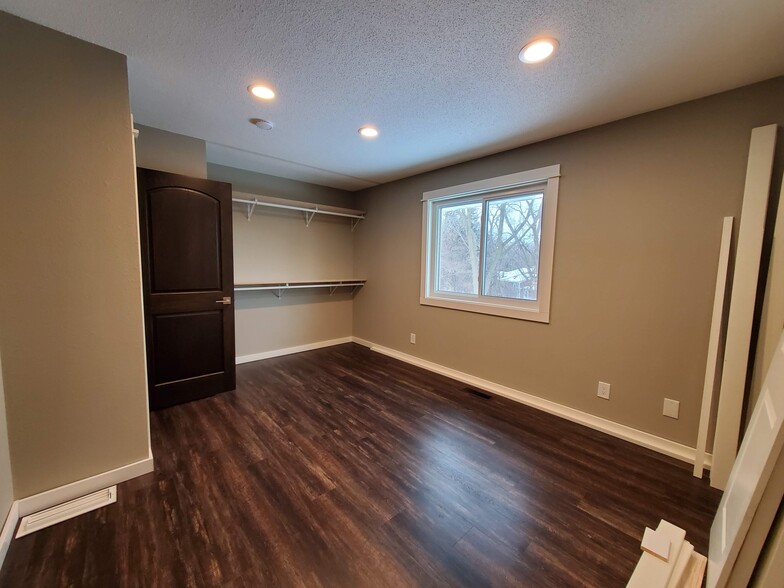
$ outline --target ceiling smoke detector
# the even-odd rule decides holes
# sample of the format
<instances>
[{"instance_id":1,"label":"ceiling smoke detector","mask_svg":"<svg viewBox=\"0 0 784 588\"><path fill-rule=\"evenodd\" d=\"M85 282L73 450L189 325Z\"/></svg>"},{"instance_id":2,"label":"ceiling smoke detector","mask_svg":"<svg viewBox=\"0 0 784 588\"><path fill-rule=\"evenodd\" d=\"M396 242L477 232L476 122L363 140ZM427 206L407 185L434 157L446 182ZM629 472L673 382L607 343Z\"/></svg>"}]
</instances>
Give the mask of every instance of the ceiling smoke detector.
<instances>
[{"instance_id":1,"label":"ceiling smoke detector","mask_svg":"<svg viewBox=\"0 0 784 588\"><path fill-rule=\"evenodd\" d=\"M273 122L262 119L256 118L252 118L254 119L250 119L250 122L260 129L267 131L272 130L274 126Z\"/></svg>"}]
</instances>

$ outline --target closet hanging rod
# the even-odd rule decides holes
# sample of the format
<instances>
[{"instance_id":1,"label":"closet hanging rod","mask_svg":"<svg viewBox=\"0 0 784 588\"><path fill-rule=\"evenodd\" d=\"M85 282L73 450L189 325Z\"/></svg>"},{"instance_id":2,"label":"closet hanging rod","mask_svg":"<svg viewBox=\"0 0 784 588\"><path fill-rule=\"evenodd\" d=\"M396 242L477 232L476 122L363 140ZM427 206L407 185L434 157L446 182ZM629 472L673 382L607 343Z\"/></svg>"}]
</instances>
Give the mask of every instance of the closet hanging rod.
<instances>
[{"instance_id":1,"label":"closet hanging rod","mask_svg":"<svg viewBox=\"0 0 784 588\"><path fill-rule=\"evenodd\" d=\"M349 282L331 282L300 284L279 283L266 285L262 284L258 285L235 285L234 290L239 291L268 290L301 289L330 287L328 288L345 287L355 287L364 285L365 281L353 281Z\"/></svg>"},{"instance_id":2,"label":"closet hanging rod","mask_svg":"<svg viewBox=\"0 0 784 588\"><path fill-rule=\"evenodd\" d=\"M366 280L325 280L327 281L305 282L291 282L263 283L235 284L234 291L271 291L277 298L281 298L285 290L293 289L320 288L328 288L330 296L339 288L346 287L350 287L352 295L357 289L365 284Z\"/></svg>"},{"instance_id":3,"label":"closet hanging rod","mask_svg":"<svg viewBox=\"0 0 784 588\"><path fill-rule=\"evenodd\" d=\"M320 209L317 207L301 207L297 206L273 203L257 200L252 200L236 198L232 198L232 201L252 206L261 206L300 211L310 213L329 215L363 220L366 216L362 215L336 212Z\"/></svg>"}]
</instances>

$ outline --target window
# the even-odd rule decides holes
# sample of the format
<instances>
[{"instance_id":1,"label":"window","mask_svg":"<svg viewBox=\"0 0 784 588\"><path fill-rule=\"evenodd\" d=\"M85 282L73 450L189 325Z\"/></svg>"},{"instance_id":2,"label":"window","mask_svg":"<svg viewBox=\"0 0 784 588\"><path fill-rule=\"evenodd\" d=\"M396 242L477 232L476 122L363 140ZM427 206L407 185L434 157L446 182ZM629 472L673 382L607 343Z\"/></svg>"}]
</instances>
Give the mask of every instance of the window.
<instances>
[{"instance_id":1,"label":"window","mask_svg":"<svg viewBox=\"0 0 784 588\"><path fill-rule=\"evenodd\" d=\"M428 192L423 195L423 260L421 304L543 322L549 322L550 289L552 272L558 185L560 165L548 167Z\"/></svg>"}]
</instances>

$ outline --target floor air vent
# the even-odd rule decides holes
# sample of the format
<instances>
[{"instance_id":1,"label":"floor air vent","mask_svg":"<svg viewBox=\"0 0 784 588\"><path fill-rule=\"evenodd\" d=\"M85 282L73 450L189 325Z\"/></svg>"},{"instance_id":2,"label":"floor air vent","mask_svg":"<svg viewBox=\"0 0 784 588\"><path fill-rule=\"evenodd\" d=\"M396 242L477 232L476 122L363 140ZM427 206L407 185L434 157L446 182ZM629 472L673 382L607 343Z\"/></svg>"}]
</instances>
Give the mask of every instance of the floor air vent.
<instances>
[{"instance_id":1,"label":"floor air vent","mask_svg":"<svg viewBox=\"0 0 784 588\"><path fill-rule=\"evenodd\" d=\"M474 388L467 387L463 389L469 393L478 397L488 400L492 399L492 395Z\"/></svg>"},{"instance_id":2,"label":"floor air vent","mask_svg":"<svg viewBox=\"0 0 784 588\"><path fill-rule=\"evenodd\" d=\"M27 516L22 519L16 536L18 538L77 516L116 502L117 486L113 486Z\"/></svg>"}]
</instances>

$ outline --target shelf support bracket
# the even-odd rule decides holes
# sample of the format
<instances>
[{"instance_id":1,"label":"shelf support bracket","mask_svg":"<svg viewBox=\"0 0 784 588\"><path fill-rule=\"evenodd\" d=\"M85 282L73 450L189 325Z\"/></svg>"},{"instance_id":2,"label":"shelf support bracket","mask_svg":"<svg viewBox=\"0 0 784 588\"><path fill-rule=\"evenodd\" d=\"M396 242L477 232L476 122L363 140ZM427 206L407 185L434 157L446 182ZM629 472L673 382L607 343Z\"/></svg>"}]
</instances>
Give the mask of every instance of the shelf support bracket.
<instances>
[{"instance_id":1,"label":"shelf support bracket","mask_svg":"<svg viewBox=\"0 0 784 588\"><path fill-rule=\"evenodd\" d=\"M351 231L353 232L356 227L362 219L363 218L355 218L357 219L352 219L351 224Z\"/></svg>"},{"instance_id":2,"label":"shelf support bracket","mask_svg":"<svg viewBox=\"0 0 784 588\"><path fill-rule=\"evenodd\" d=\"M309 226L315 215L318 211L318 209L316 209L310 212L304 212L306 227L310 227Z\"/></svg>"},{"instance_id":3,"label":"shelf support bracket","mask_svg":"<svg viewBox=\"0 0 784 588\"><path fill-rule=\"evenodd\" d=\"M276 290L272 290L273 295L274 295L279 299L282 297L283 289L280 288Z\"/></svg>"},{"instance_id":4,"label":"shelf support bracket","mask_svg":"<svg viewBox=\"0 0 784 588\"><path fill-rule=\"evenodd\" d=\"M338 286L330 286L329 288L330 296L337 290Z\"/></svg>"},{"instance_id":5,"label":"shelf support bracket","mask_svg":"<svg viewBox=\"0 0 784 588\"><path fill-rule=\"evenodd\" d=\"M257 203L257 199L254 199L254 201L252 204L248 204L247 207L247 220L250 221L255 208Z\"/></svg>"}]
</instances>

